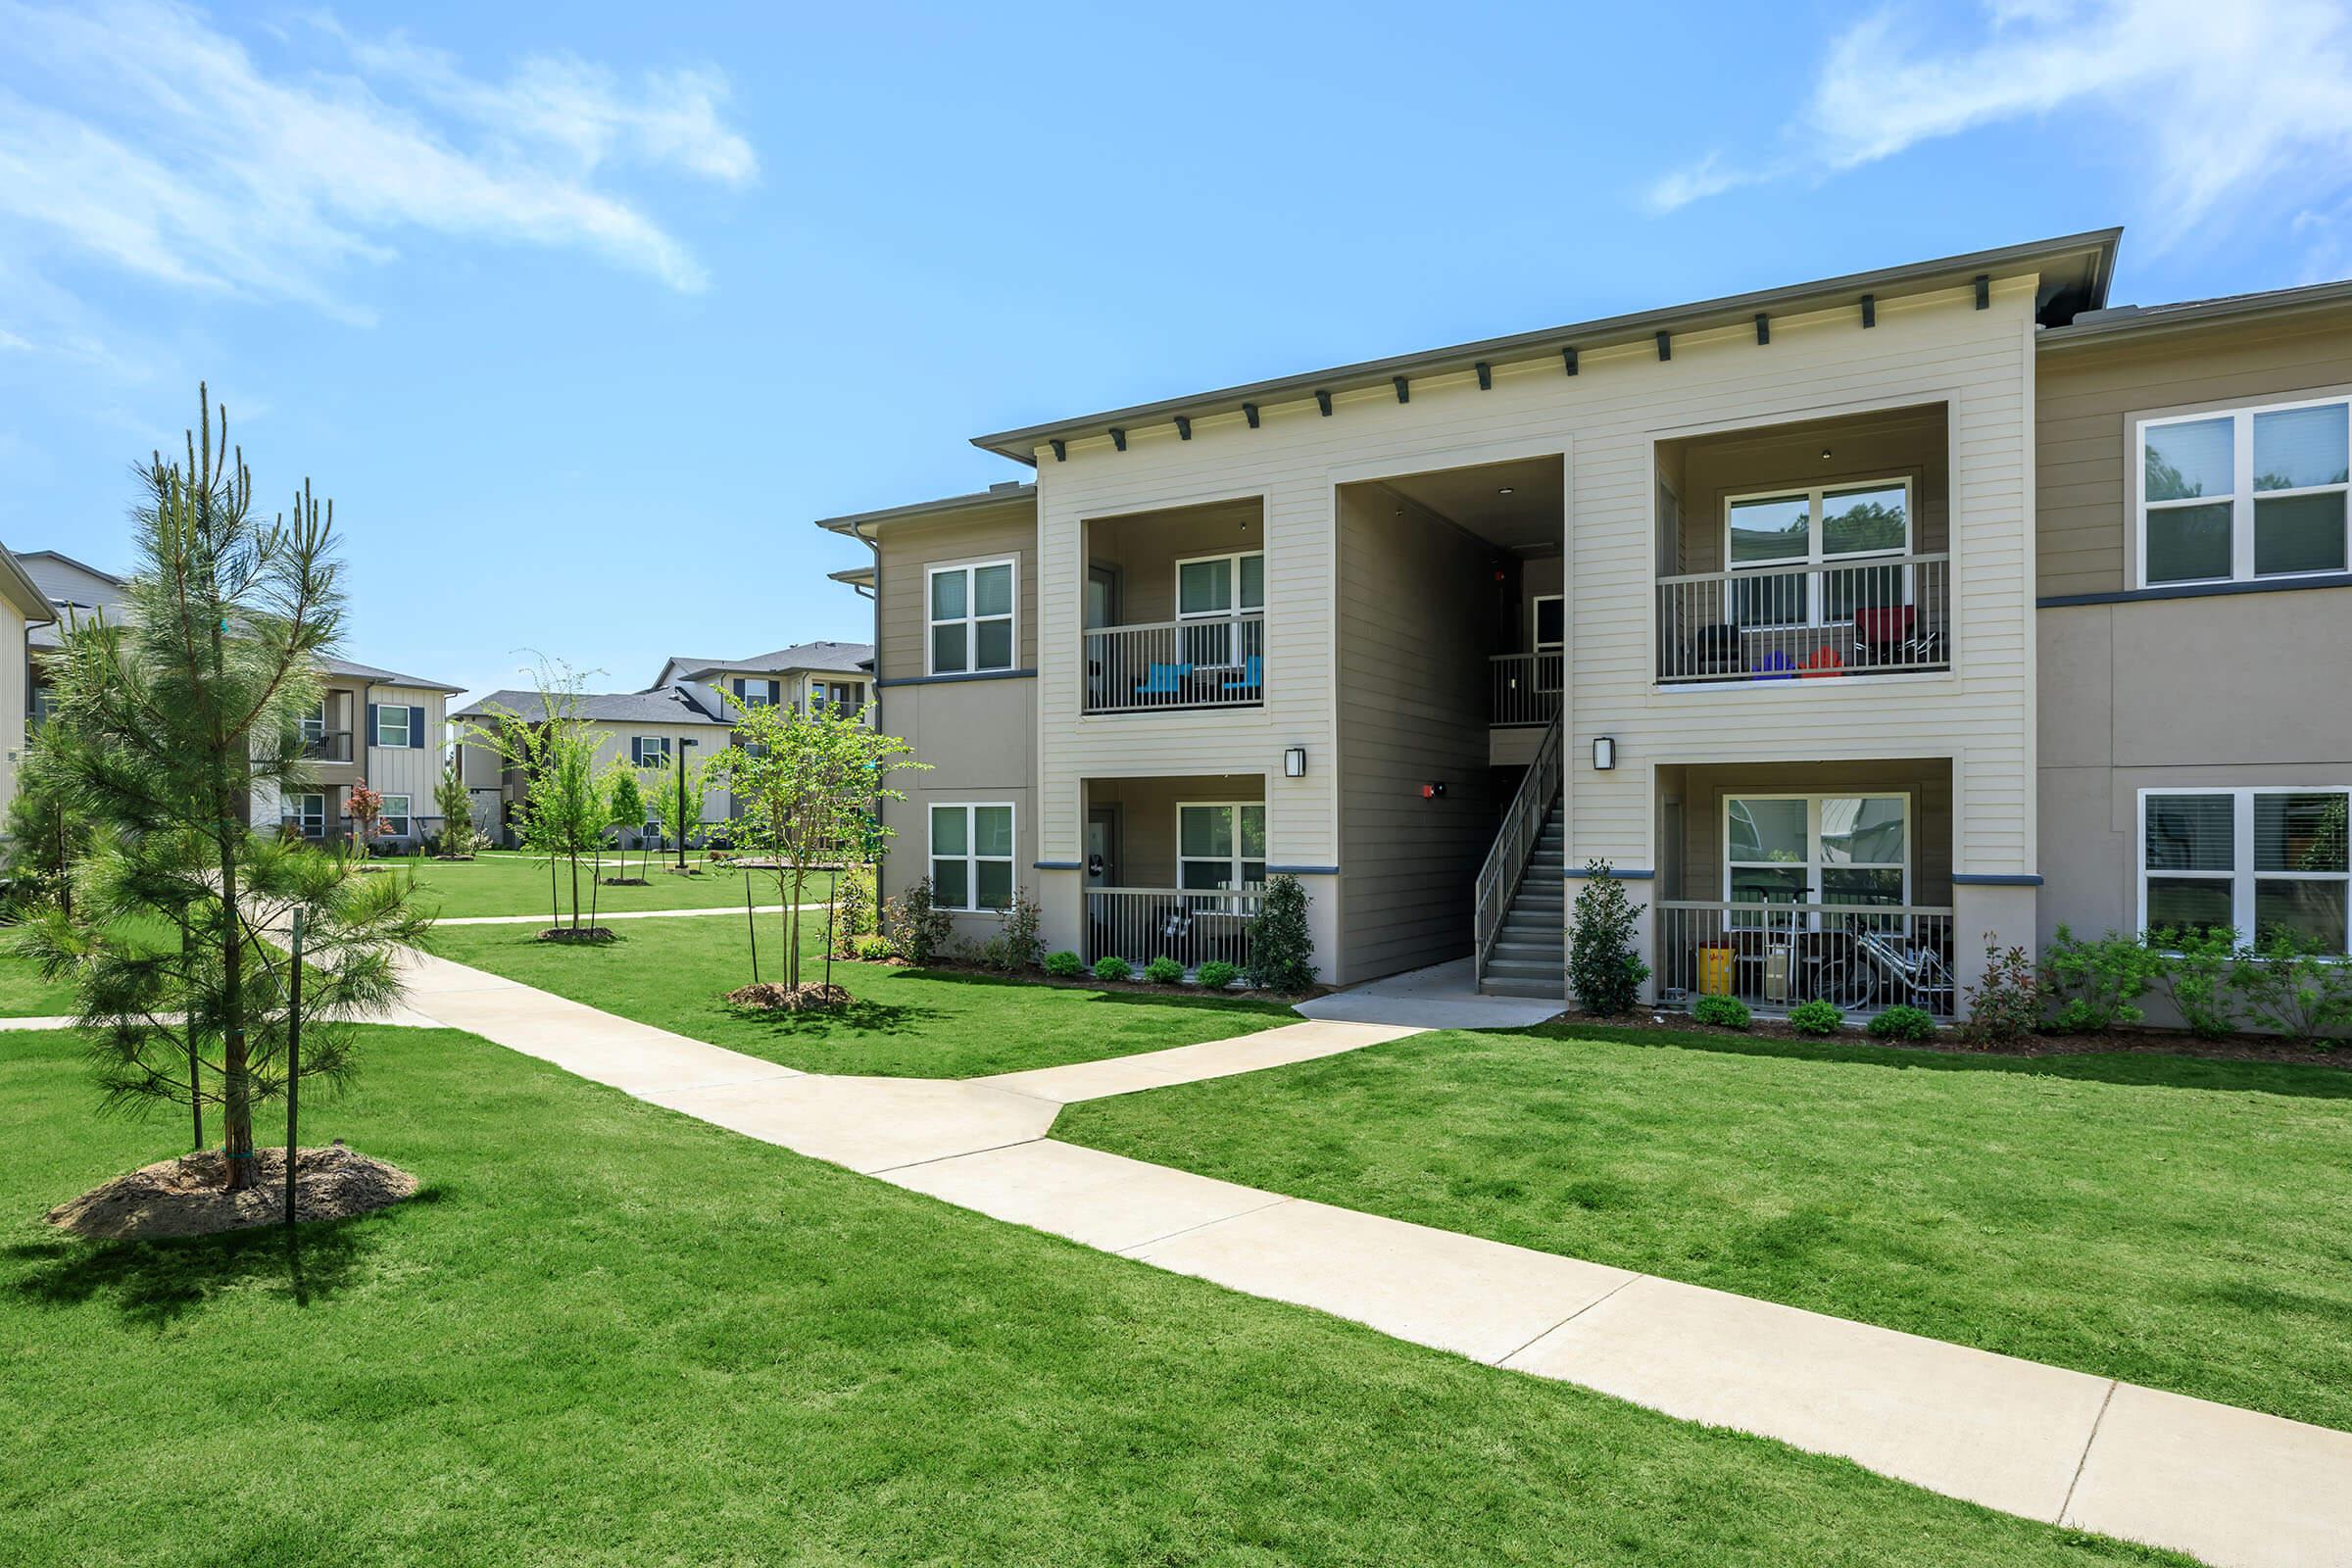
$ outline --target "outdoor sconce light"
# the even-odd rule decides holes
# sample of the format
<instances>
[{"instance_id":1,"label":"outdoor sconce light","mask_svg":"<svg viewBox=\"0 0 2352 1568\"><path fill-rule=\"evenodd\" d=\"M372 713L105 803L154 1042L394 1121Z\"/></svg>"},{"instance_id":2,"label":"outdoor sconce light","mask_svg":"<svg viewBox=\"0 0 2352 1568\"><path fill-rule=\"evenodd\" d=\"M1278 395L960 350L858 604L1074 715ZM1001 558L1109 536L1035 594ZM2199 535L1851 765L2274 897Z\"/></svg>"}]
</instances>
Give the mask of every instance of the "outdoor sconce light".
<instances>
[{"instance_id":1,"label":"outdoor sconce light","mask_svg":"<svg viewBox=\"0 0 2352 1568\"><path fill-rule=\"evenodd\" d=\"M1612 770L1615 764L1615 743L1613 737L1604 735L1594 738L1592 746L1592 765L1594 769L1603 771Z\"/></svg>"},{"instance_id":2,"label":"outdoor sconce light","mask_svg":"<svg viewBox=\"0 0 2352 1568\"><path fill-rule=\"evenodd\" d=\"M1306 775L1306 753L1303 747L1293 747L1286 750L1284 754L1284 776L1288 778L1299 778Z\"/></svg>"},{"instance_id":3,"label":"outdoor sconce light","mask_svg":"<svg viewBox=\"0 0 2352 1568\"><path fill-rule=\"evenodd\" d=\"M1446 797L1446 785L1443 782L1429 782L1422 785L1420 791L1421 798L1430 801L1440 800Z\"/></svg>"}]
</instances>

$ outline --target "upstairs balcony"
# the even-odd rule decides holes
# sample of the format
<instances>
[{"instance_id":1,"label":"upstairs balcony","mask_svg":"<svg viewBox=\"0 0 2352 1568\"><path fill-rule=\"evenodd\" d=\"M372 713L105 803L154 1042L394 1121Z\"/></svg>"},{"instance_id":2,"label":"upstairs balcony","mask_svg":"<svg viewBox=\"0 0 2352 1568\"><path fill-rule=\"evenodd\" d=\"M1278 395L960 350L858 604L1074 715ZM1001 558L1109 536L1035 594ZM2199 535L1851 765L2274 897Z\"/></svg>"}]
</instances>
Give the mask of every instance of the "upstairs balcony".
<instances>
[{"instance_id":1,"label":"upstairs balcony","mask_svg":"<svg viewBox=\"0 0 2352 1568\"><path fill-rule=\"evenodd\" d=\"M1811 679L1949 668L1950 564L1948 555L1876 555L1854 563L1677 575L1657 581L1657 678L1664 683Z\"/></svg>"},{"instance_id":2,"label":"upstairs balcony","mask_svg":"<svg viewBox=\"0 0 2352 1568\"><path fill-rule=\"evenodd\" d=\"M1113 713L1153 710L1259 706L1265 693L1265 616L1258 612L1100 628L1083 633L1087 713Z\"/></svg>"},{"instance_id":3,"label":"upstairs balcony","mask_svg":"<svg viewBox=\"0 0 2352 1568\"><path fill-rule=\"evenodd\" d=\"M1261 505L1253 500L1090 520L1085 529L1088 575L1080 650L1086 714L1261 707L1266 697L1266 594Z\"/></svg>"},{"instance_id":4,"label":"upstairs balcony","mask_svg":"<svg viewBox=\"0 0 2352 1568\"><path fill-rule=\"evenodd\" d=\"M303 731L302 755L305 760L323 762L350 762L353 758L353 736L349 730L322 730L306 725Z\"/></svg>"}]
</instances>

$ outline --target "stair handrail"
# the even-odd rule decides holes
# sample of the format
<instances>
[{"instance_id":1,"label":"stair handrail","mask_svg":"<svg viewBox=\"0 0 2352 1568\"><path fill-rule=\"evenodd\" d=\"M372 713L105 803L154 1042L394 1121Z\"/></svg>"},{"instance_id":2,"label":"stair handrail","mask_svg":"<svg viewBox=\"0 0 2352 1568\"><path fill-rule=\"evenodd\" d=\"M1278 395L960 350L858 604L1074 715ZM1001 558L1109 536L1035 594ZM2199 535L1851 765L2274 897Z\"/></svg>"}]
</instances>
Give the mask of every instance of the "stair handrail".
<instances>
[{"instance_id":1,"label":"stair handrail","mask_svg":"<svg viewBox=\"0 0 2352 1568\"><path fill-rule=\"evenodd\" d=\"M1474 923L1476 976L1483 982L1491 953L1551 809L1561 795L1563 715L1555 715L1546 729L1511 802L1476 881Z\"/></svg>"}]
</instances>

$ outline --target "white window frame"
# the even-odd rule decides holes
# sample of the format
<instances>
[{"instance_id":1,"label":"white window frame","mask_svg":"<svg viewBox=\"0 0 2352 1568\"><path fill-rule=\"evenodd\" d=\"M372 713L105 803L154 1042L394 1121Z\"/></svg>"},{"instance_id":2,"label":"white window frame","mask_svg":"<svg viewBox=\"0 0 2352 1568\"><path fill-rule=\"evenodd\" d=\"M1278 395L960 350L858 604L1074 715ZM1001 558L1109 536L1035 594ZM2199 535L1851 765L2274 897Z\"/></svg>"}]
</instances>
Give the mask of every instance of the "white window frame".
<instances>
[{"instance_id":1,"label":"white window frame","mask_svg":"<svg viewBox=\"0 0 2352 1568\"><path fill-rule=\"evenodd\" d=\"M936 906L969 913L1001 913L1011 906L1009 903L1002 908L977 904L979 864L1003 861L1008 868L1007 884L1011 899L1018 899L1021 891L1017 875L1018 829L1016 804L1008 801L930 802L925 812L926 855L924 870L936 880L933 868L941 858L957 859L964 863L966 904L954 906L942 904ZM976 811L983 808L1006 810L1012 852L1003 856L977 854ZM956 809L964 813L965 853L960 856L939 856L934 845L937 812Z\"/></svg>"},{"instance_id":2,"label":"white window frame","mask_svg":"<svg viewBox=\"0 0 2352 1568\"><path fill-rule=\"evenodd\" d=\"M2352 795L2352 784L2338 783L2299 785L2223 786L2149 786L2137 790L2134 844L2136 907L2135 928L2144 935L2148 932L2148 886L2150 877L2178 880L2205 880L2228 883L2231 891L2231 924L2241 943L2259 942L2255 919L2257 882L2264 880L2352 882L2352 872L2263 872L2255 869L2255 798L2265 795ZM2147 863L2147 808L2150 796L2221 796L2232 799L2232 868L2229 871L2150 868ZM2352 909L2348 909L2346 945L2342 952L2352 952ZM2347 905L2352 907L2352 892L2348 892Z\"/></svg>"},{"instance_id":3,"label":"white window frame","mask_svg":"<svg viewBox=\"0 0 2352 1568\"><path fill-rule=\"evenodd\" d=\"M632 735L631 740L632 766L640 768L669 766L673 752L673 738L665 736ZM659 760L648 760L649 756L656 757Z\"/></svg>"},{"instance_id":4,"label":"white window frame","mask_svg":"<svg viewBox=\"0 0 2352 1568\"><path fill-rule=\"evenodd\" d=\"M1018 668L1020 654L1018 619L1021 591L1021 577L1017 558L1007 557L928 565L924 581L924 634L926 673L934 675L994 673ZM976 614L976 573L997 566L1007 567L1010 583L1007 612L1000 616ZM964 614L958 617L934 618L934 579L947 573L964 576ZM1003 620L1008 624L1006 663L982 667L978 662L978 629L981 622ZM960 624L964 630L964 666L959 670L943 672L936 667L936 628Z\"/></svg>"},{"instance_id":5,"label":"white window frame","mask_svg":"<svg viewBox=\"0 0 2352 1568\"><path fill-rule=\"evenodd\" d=\"M412 813L413 799L411 795L386 793L380 796L381 806L378 814L378 822L382 829L382 836L403 839L411 837L415 822ZM392 825L396 820L400 825L396 828ZM398 803L398 809L394 808L394 802Z\"/></svg>"},{"instance_id":6,"label":"white window frame","mask_svg":"<svg viewBox=\"0 0 2352 1568\"><path fill-rule=\"evenodd\" d=\"M1262 548L1178 558L1173 564L1174 593L1178 619L1229 619L1251 613L1263 613L1265 587ZM1226 565L1232 603L1230 609L1188 612L1182 609L1182 586L1184 566L1211 562L1222 563ZM1261 561L1260 601L1255 605L1245 605L1242 599L1243 587L1240 563L1247 558L1255 558Z\"/></svg>"},{"instance_id":7,"label":"white window frame","mask_svg":"<svg viewBox=\"0 0 2352 1568\"><path fill-rule=\"evenodd\" d=\"M1263 881L1253 884L1245 879L1242 868L1251 858L1243 853L1241 810L1245 808L1257 808L1263 820L1266 802L1258 800L1180 801L1175 809L1175 888L1190 893L1247 892L1263 890ZM1233 811L1232 854L1225 857L1186 855L1183 850L1183 815L1186 810L1199 808L1229 809ZM1224 864L1229 874L1225 887L1216 889L1193 889L1187 887L1184 874L1187 865L1194 862L1209 865Z\"/></svg>"},{"instance_id":8,"label":"white window frame","mask_svg":"<svg viewBox=\"0 0 2352 1568\"><path fill-rule=\"evenodd\" d=\"M303 838L323 839L325 835L326 815L326 796L321 792L297 792L285 797L291 808L289 813L296 824L297 831ZM317 802L317 809L315 814L303 807L306 802Z\"/></svg>"},{"instance_id":9,"label":"white window frame","mask_svg":"<svg viewBox=\"0 0 2352 1568\"><path fill-rule=\"evenodd\" d=\"M1537 594L1529 599L1529 647L1533 660L1533 686L1539 692L1549 693L1561 690L1564 679L1564 662L1565 604L1564 594ZM1561 606L1561 640L1547 643L1541 639L1541 607L1548 602Z\"/></svg>"},{"instance_id":10,"label":"white window frame","mask_svg":"<svg viewBox=\"0 0 2352 1568\"><path fill-rule=\"evenodd\" d=\"M323 741L327 727L326 715L327 700L322 696L313 710L302 714L300 720L300 734L306 742L318 743Z\"/></svg>"},{"instance_id":11,"label":"white window frame","mask_svg":"<svg viewBox=\"0 0 2352 1568\"><path fill-rule=\"evenodd\" d=\"M2352 394L2337 394L2256 404L2232 404L2191 412L2132 416L2131 484L2132 495L2132 587L2158 589L2228 583L2287 581L2341 575L2352 566L2352 482L2262 491L2254 490L2253 423L2258 415L2335 405L2347 405L2347 426L2352 429ZM2286 500L2328 494L2346 495L2346 565L2305 571L2255 573L2255 503L2257 499ZM2227 417L2232 420L2232 489L2227 497L2216 495L2151 503L2146 494L2146 442L2150 428L2211 421ZM2147 520L2149 512L2214 505L2226 499L2231 504L2231 569L2227 576L2150 581L2147 572Z\"/></svg>"},{"instance_id":12,"label":"white window frame","mask_svg":"<svg viewBox=\"0 0 2352 1568\"><path fill-rule=\"evenodd\" d=\"M374 730L369 739L369 745L383 749L411 749L414 738L411 733L411 721L414 716L408 705L402 704L384 703L376 705L376 717ZM394 713L399 714L399 741L384 740L387 718Z\"/></svg>"},{"instance_id":13,"label":"white window frame","mask_svg":"<svg viewBox=\"0 0 2352 1568\"><path fill-rule=\"evenodd\" d=\"M1883 870L1895 868L1887 862L1826 862L1822 855L1822 802L1831 799L1900 799L1903 803L1902 878L1900 907L1910 907L1913 900L1917 805L1915 791L1856 787L1813 792L1727 790L1721 799L1719 856L1722 865L1722 898L1726 905L1734 905L1734 870L1739 869L1787 869L1800 866L1806 871L1809 895L1802 903L1821 904L1823 870ZM1735 801L1800 800L1806 802L1806 861L1736 861L1732 858L1731 822ZM1765 909L1775 906L1759 904L1734 907Z\"/></svg>"},{"instance_id":14,"label":"white window frame","mask_svg":"<svg viewBox=\"0 0 2352 1568\"><path fill-rule=\"evenodd\" d=\"M739 677L744 689L738 700L746 709L776 706L782 695L782 680L777 677Z\"/></svg>"},{"instance_id":15,"label":"white window frame","mask_svg":"<svg viewBox=\"0 0 2352 1568\"><path fill-rule=\"evenodd\" d=\"M1747 574L1766 576L1802 568L1805 572L1804 619L1796 621L1754 622L1757 627L1815 628L1843 623L1846 617L1825 618L1826 595L1820 568L1864 564L1874 561L1907 561L1915 553L1918 525L1915 480L1910 473L1821 482L1810 486L1786 486L1723 496L1722 505L1722 560L1725 572L1735 578ZM1890 549L1830 553L1823 548L1824 500L1828 494L1897 487L1902 489L1905 524L1903 544ZM1808 502L1807 548L1803 556L1789 556L1767 562L1734 563L1732 545L1734 509L1740 503L1801 498ZM1904 604L1914 603L1915 587L1912 567L1903 566L1902 591Z\"/></svg>"}]
</instances>

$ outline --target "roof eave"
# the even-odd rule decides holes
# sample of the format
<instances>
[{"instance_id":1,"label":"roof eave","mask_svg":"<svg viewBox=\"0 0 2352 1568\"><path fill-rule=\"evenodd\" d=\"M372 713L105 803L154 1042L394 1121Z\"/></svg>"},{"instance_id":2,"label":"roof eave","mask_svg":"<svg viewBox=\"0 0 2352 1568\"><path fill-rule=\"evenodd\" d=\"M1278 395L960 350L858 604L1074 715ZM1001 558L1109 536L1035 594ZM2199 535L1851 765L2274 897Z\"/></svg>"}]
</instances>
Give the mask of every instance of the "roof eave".
<instances>
[{"instance_id":1,"label":"roof eave","mask_svg":"<svg viewBox=\"0 0 2352 1568\"><path fill-rule=\"evenodd\" d=\"M1302 400L1317 392L1343 393L1386 385L1395 377L1468 370L1479 362L1507 363L1556 355L1562 347L1595 350L1642 342L1660 330L1694 331L1740 323L1759 312L1903 288L1918 291L1986 273L1997 276L2049 271L2051 263L2071 263L2081 270L2075 310L2096 308L2106 297L2123 229L2114 227L1603 318L1298 374L974 437L973 446L1027 464L1035 464L1037 449L1057 438L1065 441L1104 435L1111 428L1242 412L1243 404ZM828 521L881 520L888 513Z\"/></svg>"},{"instance_id":2,"label":"roof eave","mask_svg":"<svg viewBox=\"0 0 2352 1568\"><path fill-rule=\"evenodd\" d=\"M1037 488L1032 481L1002 488L814 520L815 527L857 538L858 528L925 516L947 515L1001 505L1034 502Z\"/></svg>"},{"instance_id":3,"label":"roof eave","mask_svg":"<svg viewBox=\"0 0 2352 1568\"><path fill-rule=\"evenodd\" d=\"M2252 318L2280 318L2352 305L2352 278L2173 309L2153 308L2142 313L2048 328L2037 335L2037 347L2046 351L2095 344L2125 337L2147 337Z\"/></svg>"}]
</instances>

